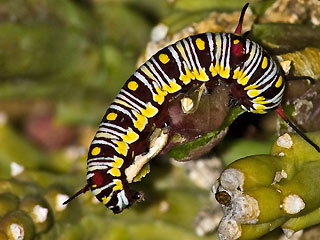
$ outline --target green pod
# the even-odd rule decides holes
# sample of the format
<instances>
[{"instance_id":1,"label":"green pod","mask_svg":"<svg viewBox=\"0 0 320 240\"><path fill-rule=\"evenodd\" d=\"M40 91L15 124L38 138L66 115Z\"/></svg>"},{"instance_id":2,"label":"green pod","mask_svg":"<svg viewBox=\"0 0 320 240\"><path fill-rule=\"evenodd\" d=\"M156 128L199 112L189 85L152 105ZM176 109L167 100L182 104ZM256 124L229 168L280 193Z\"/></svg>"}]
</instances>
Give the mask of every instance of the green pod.
<instances>
[{"instance_id":1,"label":"green pod","mask_svg":"<svg viewBox=\"0 0 320 240\"><path fill-rule=\"evenodd\" d=\"M25 139L18 133L11 128L8 124L3 124L5 125L0 125L0 166L6 166L7 173L1 176L5 177L6 176L11 177L16 174L14 174L14 170L11 165L15 163L23 167L28 168L33 168L44 167L44 163L42 154L38 151Z\"/></svg>"},{"instance_id":2,"label":"green pod","mask_svg":"<svg viewBox=\"0 0 320 240\"><path fill-rule=\"evenodd\" d=\"M53 216L52 210L47 201L40 196L38 195L29 195L22 199L20 206L20 209L24 211L29 214L29 215L32 219L34 224L36 233L40 233L48 231L52 226L54 221Z\"/></svg>"},{"instance_id":3,"label":"green pod","mask_svg":"<svg viewBox=\"0 0 320 240\"><path fill-rule=\"evenodd\" d=\"M6 214L17 209L18 209L19 203L20 203L19 198L15 195L11 193L0 193L0 217L2 217Z\"/></svg>"},{"instance_id":4,"label":"green pod","mask_svg":"<svg viewBox=\"0 0 320 240\"><path fill-rule=\"evenodd\" d=\"M0 193L11 193L18 196L22 196L27 194L31 194L39 192L40 190L38 186L27 182L19 181L18 181L14 179L1 180L0 178Z\"/></svg>"},{"instance_id":5,"label":"green pod","mask_svg":"<svg viewBox=\"0 0 320 240\"><path fill-rule=\"evenodd\" d=\"M20 210L17 210L10 213L3 217L0 221L0 230L4 232L9 238L10 239L17 239L30 240L34 239L35 234L35 230L33 222L31 217L25 212Z\"/></svg>"},{"instance_id":6,"label":"green pod","mask_svg":"<svg viewBox=\"0 0 320 240\"><path fill-rule=\"evenodd\" d=\"M293 233L298 231L302 229L304 229L317 224L320 223L320 208L317 209L305 215L294 218L291 218L282 225L281 224L281 228L285 231Z\"/></svg>"},{"instance_id":7,"label":"green pod","mask_svg":"<svg viewBox=\"0 0 320 240\"><path fill-rule=\"evenodd\" d=\"M261 187L257 188L251 189L245 193L252 197L258 202L259 210L258 223L265 223L274 221L284 215L280 207L281 203L281 195L275 188L271 187Z\"/></svg>"},{"instance_id":8,"label":"green pod","mask_svg":"<svg viewBox=\"0 0 320 240\"><path fill-rule=\"evenodd\" d=\"M255 24L251 30L250 35L253 35L252 39L263 46L269 53L274 54L280 54L284 53L291 52L308 47L313 47L320 48L320 27L309 24L296 24L274 23L267 23L265 24ZM304 37L304 41L300 41L300 37ZM290 38L287 37L290 36Z\"/></svg>"},{"instance_id":9,"label":"green pod","mask_svg":"<svg viewBox=\"0 0 320 240\"><path fill-rule=\"evenodd\" d=\"M320 191L320 161L315 161L311 162L307 162L302 166L300 171L290 180L286 180L274 186L280 190L283 197L282 201L282 205L283 209L286 213L295 217L303 215L308 213L320 207L320 197L319 199Z\"/></svg>"},{"instance_id":10,"label":"green pod","mask_svg":"<svg viewBox=\"0 0 320 240\"><path fill-rule=\"evenodd\" d=\"M286 217L282 217L270 222L258 224L242 224L241 227L241 237L237 239L239 240L245 240L252 239L256 239L275 229L285 222L287 219Z\"/></svg>"},{"instance_id":11,"label":"green pod","mask_svg":"<svg viewBox=\"0 0 320 240\"><path fill-rule=\"evenodd\" d=\"M61 222L62 221L75 222L81 218L82 211L82 207L77 199L74 200L70 203L66 205L63 205L63 202L67 200L70 196L62 185L55 185L47 188L46 191L43 196L50 205L52 209L54 216L56 220Z\"/></svg>"},{"instance_id":12,"label":"green pod","mask_svg":"<svg viewBox=\"0 0 320 240\"><path fill-rule=\"evenodd\" d=\"M235 169L239 171L243 175L243 179L242 190L245 191L253 187L262 186L269 186L274 180L276 173L281 170L281 163L278 157L275 157L267 155L259 155L253 156L243 158L236 161L230 164L226 169ZM223 172L221 176L223 176Z\"/></svg>"},{"instance_id":13,"label":"green pod","mask_svg":"<svg viewBox=\"0 0 320 240\"><path fill-rule=\"evenodd\" d=\"M271 150L271 154L277 156L282 156L283 168L287 172L289 180L295 173L295 171L299 170L304 163L307 162L318 160L320 159L320 154L308 143L300 136L296 134L291 133L289 134L285 134L281 136L277 139L273 145ZM320 146L320 132L314 132L305 134L316 144Z\"/></svg>"}]
</instances>

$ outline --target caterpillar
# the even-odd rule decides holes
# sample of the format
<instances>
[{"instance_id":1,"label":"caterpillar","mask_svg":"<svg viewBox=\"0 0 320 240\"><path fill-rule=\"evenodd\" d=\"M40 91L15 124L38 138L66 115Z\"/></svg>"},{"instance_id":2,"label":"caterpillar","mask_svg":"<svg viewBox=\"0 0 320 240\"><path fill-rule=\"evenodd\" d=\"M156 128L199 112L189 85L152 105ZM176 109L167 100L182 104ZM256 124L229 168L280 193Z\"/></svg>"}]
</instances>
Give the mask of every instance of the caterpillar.
<instances>
[{"instance_id":1,"label":"caterpillar","mask_svg":"<svg viewBox=\"0 0 320 240\"><path fill-rule=\"evenodd\" d=\"M148 151L150 135L153 133L154 129L166 127L168 120L167 110L171 99L178 94L186 91L193 86L204 84L207 89L212 88L219 83L227 85L231 95L245 111L259 114L263 114L276 109L277 113L319 152L319 147L308 138L293 125L284 114L280 105L285 87L285 75L277 64L260 45L241 35L243 20L248 3L243 7L235 33L206 33L190 36L180 40L160 50L137 69L135 73L128 79L121 90L107 110L100 124L97 132L90 146L87 163L87 185L64 203L69 202L80 194L90 189L99 201L115 213L119 213L144 197L141 193L130 189L126 171L133 163L136 157Z\"/></svg>"}]
</instances>

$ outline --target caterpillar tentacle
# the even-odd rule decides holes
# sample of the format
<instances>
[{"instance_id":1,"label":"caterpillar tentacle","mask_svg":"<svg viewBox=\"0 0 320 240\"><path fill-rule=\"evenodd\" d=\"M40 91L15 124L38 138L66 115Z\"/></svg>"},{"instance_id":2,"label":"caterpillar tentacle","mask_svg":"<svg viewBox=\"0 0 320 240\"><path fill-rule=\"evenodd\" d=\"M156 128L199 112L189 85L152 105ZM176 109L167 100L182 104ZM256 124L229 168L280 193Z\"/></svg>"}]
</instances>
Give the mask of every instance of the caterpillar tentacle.
<instances>
[{"instance_id":1,"label":"caterpillar tentacle","mask_svg":"<svg viewBox=\"0 0 320 240\"><path fill-rule=\"evenodd\" d=\"M88 155L87 180L87 187L81 193L90 188L95 197L115 213L119 213L141 198L141 194L128 188L130 183L144 163L139 161L142 155L151 158L160 152L165 143L155 149L149 148L150 137L155 129L161 129L168 121L168 114L166 110L171 99L179 93L187 90L195 86L209 89L219 82L229 87L231 96L244 110L261 115L277 108L281 101L285 86L285 77L280 68L261 46L241 35L242 23L248 3L243 8L235 33L206 33L190 36L160 50L141 66L126 82L120 92L105 113L98 130L91 144Z\"/></svg>"}]
</instances>

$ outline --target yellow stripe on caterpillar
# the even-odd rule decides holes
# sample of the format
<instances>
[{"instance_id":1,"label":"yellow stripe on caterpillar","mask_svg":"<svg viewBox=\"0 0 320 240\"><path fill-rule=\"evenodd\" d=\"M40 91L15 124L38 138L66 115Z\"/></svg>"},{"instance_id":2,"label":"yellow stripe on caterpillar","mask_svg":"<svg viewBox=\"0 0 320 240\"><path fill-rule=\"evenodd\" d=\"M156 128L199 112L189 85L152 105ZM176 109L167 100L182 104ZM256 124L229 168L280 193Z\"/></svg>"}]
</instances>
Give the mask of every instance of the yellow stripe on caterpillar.
<instances>
[{"instance_id":1,"label":"yellow stripe on caterpillar","mask_svg":"<svg viewBox=\"0 0 320 240\"><path fill-rule=\"evenodd\" d=\"M150 118L154 116L158 113L158 109L155 107L149 102L148 102L145 109L141 109L141 111L142 115L148 118Z\"/></svg>"},{"instance_id":2,"label":"yellow stripe on caterpillar","mask_svg":"<svg viewBox=\"0 0 320 240\"><path fill-rule=\"evenodd\" d=\"M122 135L121 138L122 136L123 141L129 144L130 144L138 140L139 139L139 135L136 133L130 128L128 128L127 133Z\"/></svg>"},{"instance_id":3,"label":"yellow stripe on caterpillar","mask_svg":"<svg viewBox=\"0 0 320 240\"><path fill-rule=\"evenodd\" d=\"M118 153L124 156L126 156L128 151L128 147L127 143L126 143L122 141L115 141L115 144L117 144L117 147L115 149Z\"/></svg>"},{"instance_id":4,"label":"yellow stripe on caterpillar","mask_svg":"<svg viewBox=\"0 0 320 240\"><path fill-rule=\"evenodd\" d=\"M135 117L138 119L134 121L134 127L138 129L141 133L143 131L145 127L148 122L147 118L146 117L142 115L137 112L135 113Z\"/></svg>"},{"instance_id":5,"label":"yellow stripe on caterpillar","mask_svg":"<svg viewBox=\"0 0 320 240\"><path fill-rule=\"evenodd\" d=\"M121 180L117 179L114 180L115 185L112 190L115 191L124 189L123 188L123 186Z\"/></svg>"}]
</instances>

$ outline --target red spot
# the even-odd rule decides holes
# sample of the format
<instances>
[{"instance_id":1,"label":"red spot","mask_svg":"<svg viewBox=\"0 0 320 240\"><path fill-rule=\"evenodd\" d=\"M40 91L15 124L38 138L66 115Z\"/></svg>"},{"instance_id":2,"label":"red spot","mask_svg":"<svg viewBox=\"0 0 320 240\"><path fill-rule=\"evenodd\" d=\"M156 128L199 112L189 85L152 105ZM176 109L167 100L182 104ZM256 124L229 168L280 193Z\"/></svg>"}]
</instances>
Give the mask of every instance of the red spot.
<instances>
[{"instance_id":1,"label":"red spot","mask_svg":"<svg viewBox=\"0 0 320 240\"><path fill-rule=\"evenodd\" d=\"M95 173L94 171L94 176L92 178L92 184L94 185L101 186L103 183L103 177L100 172L96 171Z\"/></svg>"},{"instance_id":2,"label":"red spot","mask_svg":"<svg viewBox=\"0 0 320 240\"><path fill-rule=\"evenodd\" d=\"M239 40L240 42L236 44L232 44L232 51L235 56L239 57L243 56L244 52L243 45L241 41Z\"/></svg>"}]
</instances>

